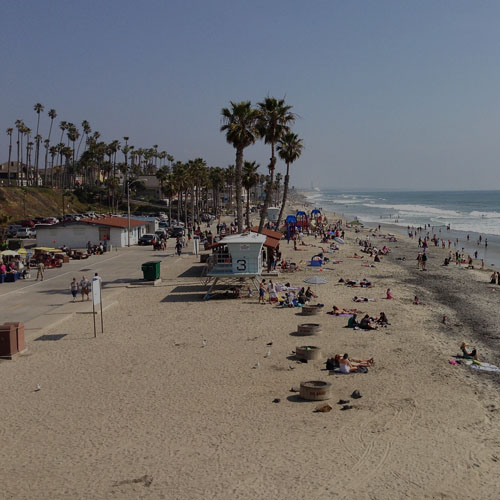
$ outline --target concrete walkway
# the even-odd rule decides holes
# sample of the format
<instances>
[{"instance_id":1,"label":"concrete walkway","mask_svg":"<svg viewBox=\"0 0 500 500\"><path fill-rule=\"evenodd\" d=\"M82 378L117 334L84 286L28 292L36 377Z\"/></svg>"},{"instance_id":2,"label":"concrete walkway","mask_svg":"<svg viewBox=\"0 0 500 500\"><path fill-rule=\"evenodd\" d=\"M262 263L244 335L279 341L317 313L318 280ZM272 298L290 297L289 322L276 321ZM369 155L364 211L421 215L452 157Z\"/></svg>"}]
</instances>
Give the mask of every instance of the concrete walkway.
<instances>
[{"instance_id":1,"label":"concrete walkway","mask_svg":"<svg viewBox=\"0 0 500 500\"><path fill-rule=\"evenodd\" d=\"M105 309L116 302L122 289L132 281L142 278L141 264L151 260L161 260L163 266L173 255L175 249L171 248L166 251L154 252L150 246L124 248L99 256L92 256L85 260L72 260L61 268L45 270L44 281L35 281L37 270L31 271L31 279L18 281L14 283L4 283L0 285L0 323L19 321L25 323L26 339L31 339L75 314L88 314L91 322L92 301L81 302L80 294L77 302L73 303L69 287L74 276L79 282L84 274L90 280L97 271L103 280L103 305Z\"/></svg>"}]
</instances>

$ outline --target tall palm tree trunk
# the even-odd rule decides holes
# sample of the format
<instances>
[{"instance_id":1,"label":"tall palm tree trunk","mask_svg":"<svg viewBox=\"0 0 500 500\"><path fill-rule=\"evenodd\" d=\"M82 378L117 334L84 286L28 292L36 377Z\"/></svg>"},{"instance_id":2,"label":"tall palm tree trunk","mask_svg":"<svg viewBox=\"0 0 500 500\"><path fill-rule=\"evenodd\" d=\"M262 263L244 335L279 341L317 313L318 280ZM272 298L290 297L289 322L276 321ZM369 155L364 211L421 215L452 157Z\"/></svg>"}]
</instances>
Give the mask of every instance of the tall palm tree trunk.
<instances>
[{"instance_id":1,"label":"tall palm tree trunk","mask_svg":"<svg viewBox=\"0 0 500 500\"><path fill-rule=\"evenodd\" d=\"M276 158L274 152L274 142L272 145L272 156L268 168L270 173L268 182L266 184L266 196L262 210L260 220L258 232L261 233L263 229L267 215L267 210L271 204L274 182L274 174L276 162Z\"/></svg>"},{"instance_id":2,"label":"tall palm tree trunk","mask_svg":"<svg viewBox=\"0 0 500 500\"><path fill-rule=\"evenodd\" d=\"M246 223L248 230L250 227L250 188L249 188L245 191L247 191L246 210Z\"/></svg>"},{"instance_id":3,"label":"tall palm tree trunk","mask_svg":"<svg viewBox=\"0 0 500 500\"><path fill-rule=\"evenodd\" d=\"M236 151L236 195L237 217L238 231L240 234L243 230L243 219L242 194L242 176L243 154L243 148L237 148Z\"/></svg>"},{"instance_id":4,"label":"tall palm tree trunk","mask_svg":"<svg viewBox=\"0 0 500 500\"><path fill-rule=\"evenodd\" d=\"M284 180L283 195L282 202L278 218L276 225L277 230L279 230L279 228L283 215L287 199L288 190L289 184L289 180L290 176L289 175L290 164L288 161L286 164L286 174Z\"/></svg>"}]
</instances>

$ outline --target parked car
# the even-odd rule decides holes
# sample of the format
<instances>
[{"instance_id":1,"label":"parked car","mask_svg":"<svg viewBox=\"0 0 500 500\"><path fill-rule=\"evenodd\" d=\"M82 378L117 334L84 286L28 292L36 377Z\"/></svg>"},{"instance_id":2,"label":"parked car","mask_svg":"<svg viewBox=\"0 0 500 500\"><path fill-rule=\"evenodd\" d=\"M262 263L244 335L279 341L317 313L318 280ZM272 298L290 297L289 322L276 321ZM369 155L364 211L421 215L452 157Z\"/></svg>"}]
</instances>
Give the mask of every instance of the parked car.
<instances>
[{"instance_id":1,"label":"parked car","mask_svg":"<svg viewBox=\"0 0 500 500\"><path fill-rule=\"evenodd\" d=\"M19 222L19 224L24 227L30 227L28 228L34 227L35 223L31 220L26 220Z\"/></svg>"},{"instance_id":2,"label":"parked car","mask_svg":"<svg viewBox=\"0 0 500 500\"><path fill-rule=\"evenodd\" d=\"M16 225L10 225L6 233L6 236L12 238L17 236L18 229L19 230L24 229L22 228L24 227L18 224L14 224Z\"/></svg>"},{"instance_id":3,"label":"parked car","mask_svg":"<svg viewBox=\"0 0 500 500\"><path fill-rule=\"evenodd\" d=\"M155 230L155 234L160 238L168 238L168 232L164 229L160 229L156 231Z\"/></svg>"},{"instance_id":4,"label":"parked car","mask_svg":"<svg viewBox=\"0 0 500 500\"><path fill-rule=\"evenodd\" d=\"M54 225L52 224L57 224L59 221L60 220L55 217L49 217L44 219L44 223Z\"/></svg>"},{"instance_id":5,"label":"parked car","mask_svg":"<svg viewBox=\"0 0 500 500\"><path fill-rule=\"evenodd\" d=\"M157 243L158 238L156 234L143 234L139 239L138 244L141 245L153 245L156 241Z\"/></svg>"},{"instance_id":6,"label":"parked car","mask_svg":"<svg viewBox=\"0 0 500 500\"><path fill-rule=\"evenodd\" d=\"M159 223L159 227L162 228L167 229L169 227L168 222L164 221L160 221Z\"/></svg>"},{"instance_id":7,"label":"parked car","mask_svg":"<svg viewBox=\"0 0 500 500\"><path fill-rule=\"evenodd\" d=\"M185 232L184 228L185 227L175 226L171 228L170 234L172 238L176 238L180 236L184 236Z\"/></svg>"},{"instance_id":8,"label":"parked car","mask_svg":"<svg viewBox=\"0 0 500 500\"><path fill-rule=\"evenodd\" d=\"M17 230L16 238L31 238L36 237L36 231L32 229L29 227L23 227Z\"/></svg>"}]
</instances>

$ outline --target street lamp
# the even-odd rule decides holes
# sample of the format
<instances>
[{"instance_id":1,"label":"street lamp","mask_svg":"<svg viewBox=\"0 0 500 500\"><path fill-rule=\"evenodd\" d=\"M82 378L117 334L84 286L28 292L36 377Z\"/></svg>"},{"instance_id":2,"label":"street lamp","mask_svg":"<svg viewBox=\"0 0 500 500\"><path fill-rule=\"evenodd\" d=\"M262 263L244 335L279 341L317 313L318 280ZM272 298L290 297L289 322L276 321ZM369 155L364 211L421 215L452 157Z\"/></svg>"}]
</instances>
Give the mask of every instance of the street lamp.
<instances>
[{"instance_id":1,"label":"street lamp","mask_svg":"<svg viewBox=\"0 0 500 500\"><path fill-rule=\"evenodd\" d=\"M126 246L130 247L130 242L131 224L130 203L130 186L134 184L135 183L140 182L138 179L131 181L127 178L127 205L128 225L128 245Z\"/></svg>"}]
</instances>

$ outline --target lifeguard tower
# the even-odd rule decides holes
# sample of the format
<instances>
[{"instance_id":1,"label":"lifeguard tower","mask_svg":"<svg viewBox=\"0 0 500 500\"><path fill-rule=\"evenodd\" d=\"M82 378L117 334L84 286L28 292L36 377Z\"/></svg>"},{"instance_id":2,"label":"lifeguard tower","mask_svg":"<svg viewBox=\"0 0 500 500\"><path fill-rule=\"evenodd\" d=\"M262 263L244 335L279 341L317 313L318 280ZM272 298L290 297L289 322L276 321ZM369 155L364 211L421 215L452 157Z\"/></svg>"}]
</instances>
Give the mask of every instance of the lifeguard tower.
<instances>
[{"instance_id":1,"label":"lifeguard tower","mask_svg":"<svg viewBox=\"0 0 500 500\"><path fill-rule=\"evenodd\" d=\"M267 212L267 217L270 222L276 222L278 219L278 217L280 209L279 207L268 207Z\"/></svg>"},{"instance_id":2,"label":"lifeguard tower","mask_svg":"<svg viewBox=\"0 0 500 500\"><path fill-rule=\"evenodd\" d=\"M266 240L266 236L262 234L249 232L251 233L239 234L225 237L219 242L212 246L214 250L213 254L207 259L206 285L210 287L205 296L205 300L209 298L211 292L217 283L221 281L230 284L242 284L246 280L251 280L258 290L258 284L256 281L256 277L261 275L263 267L262 256L262 248Z\"/></svg>"}]
</instances>

